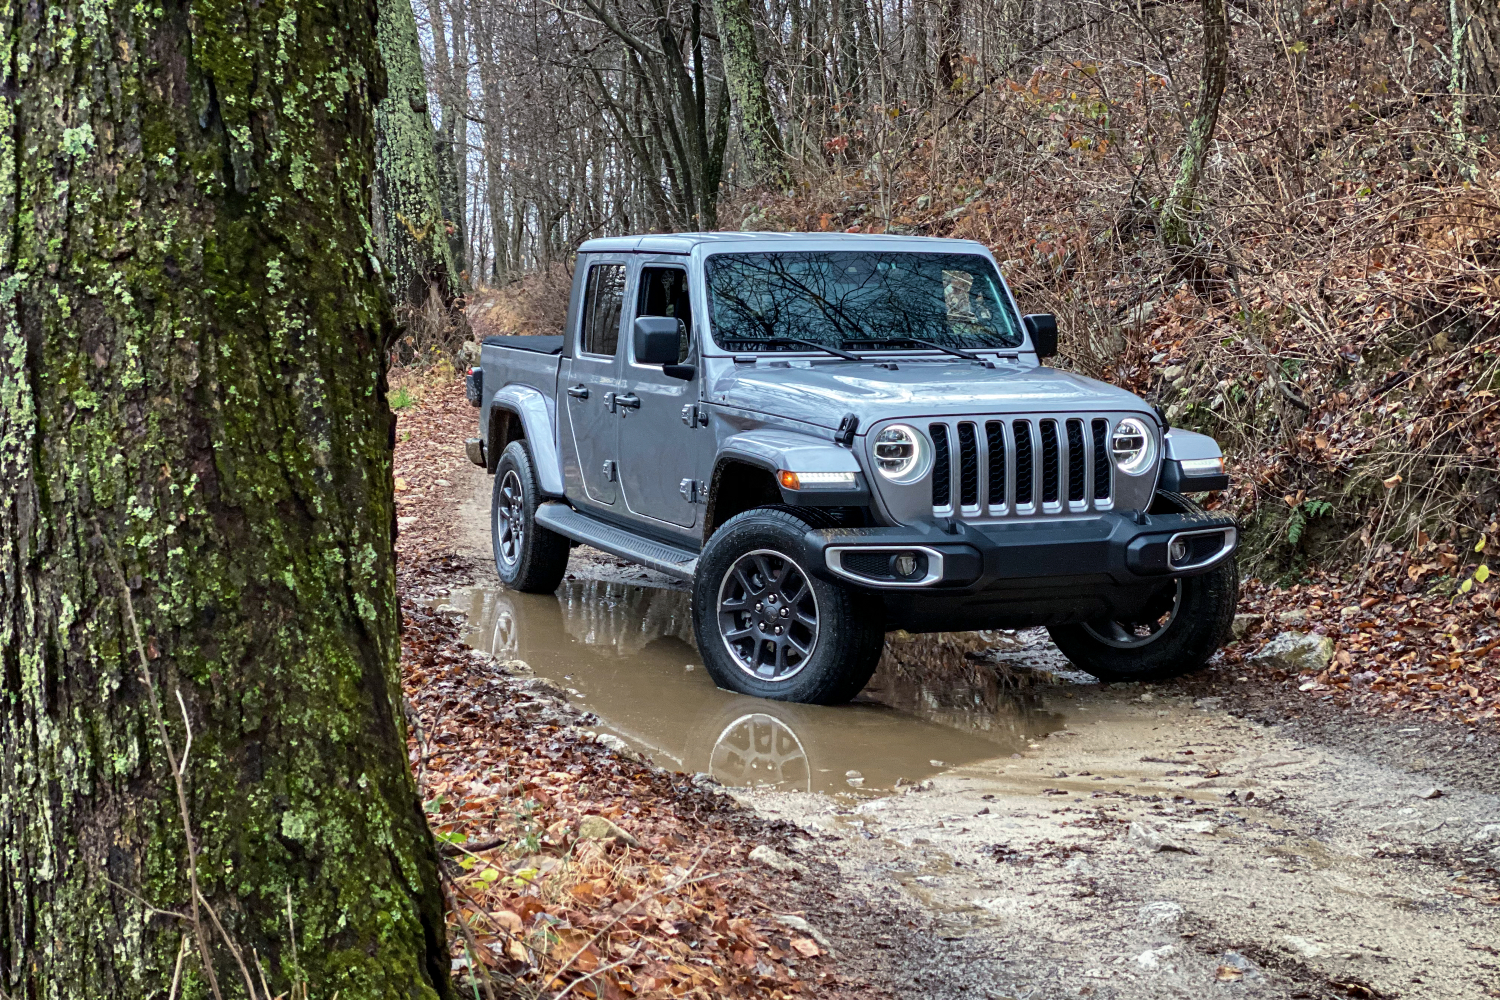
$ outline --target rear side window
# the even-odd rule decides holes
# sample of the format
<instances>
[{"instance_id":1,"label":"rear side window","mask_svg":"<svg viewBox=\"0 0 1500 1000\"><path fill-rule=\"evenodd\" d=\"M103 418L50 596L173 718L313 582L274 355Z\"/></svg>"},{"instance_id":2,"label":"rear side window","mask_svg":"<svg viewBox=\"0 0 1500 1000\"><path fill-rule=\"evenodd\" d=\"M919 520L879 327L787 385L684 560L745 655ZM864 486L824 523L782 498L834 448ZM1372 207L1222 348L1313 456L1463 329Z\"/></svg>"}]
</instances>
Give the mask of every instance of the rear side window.
<instances>
[{"instance_id":1,"label":"rear side window","mask_svg":"<svg viewBox=\"0 0 1500 1000\"><path fill-rule=\"evenodd\" d=\"M640 292L637 310L637 317L661 317L676 318L679 322L679 364L690 355L692 318L686 270L674 267L644 267L641 272L639 283Z\"/></svg>"},{"instance_id":2,"label":"rear side window","mask_svg":"<svg viewBox=\"0 0 1500 1000\"><path fill-rule=\"evenodd\" d=\"M626 270L624 264L597 264L590 267L587 278L583 308L581 348L584 353L614 357L617 349Z\"/></svg>"}]
</instances>

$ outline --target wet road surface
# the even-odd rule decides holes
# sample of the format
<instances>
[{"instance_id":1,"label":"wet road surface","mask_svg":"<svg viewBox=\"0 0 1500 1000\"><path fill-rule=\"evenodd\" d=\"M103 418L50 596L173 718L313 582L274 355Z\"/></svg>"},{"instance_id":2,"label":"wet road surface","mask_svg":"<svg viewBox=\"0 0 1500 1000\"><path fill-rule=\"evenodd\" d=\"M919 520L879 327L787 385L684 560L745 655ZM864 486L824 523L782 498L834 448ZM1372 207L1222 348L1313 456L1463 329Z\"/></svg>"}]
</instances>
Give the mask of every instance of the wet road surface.
<instances>
[{"instance_id":1,"label":"wet road surface","mask_svg":"<svg viewBox=\"0 0 1500 1000\"><path fill-rule=\"evenodd\" d=\"M455 596L452 604L467 615L473 629L469 643L504 660L517 660L567 690L574 703L600 717L600 730L615 734L671 771L705 772L726 786L865 795L917 783L953 767L1019 752L1035 739L1063 726L1063 715L1043 708L1033 689L1004 689L991 669L978 669L957 684L952 677L924 678L888 659L856 704L830 707L771 702L718 689L705 671L693 641L688 595L685 591L594 580L570 580L553 595L533 595L482 586Z\"/></svg>"}]
</instances>

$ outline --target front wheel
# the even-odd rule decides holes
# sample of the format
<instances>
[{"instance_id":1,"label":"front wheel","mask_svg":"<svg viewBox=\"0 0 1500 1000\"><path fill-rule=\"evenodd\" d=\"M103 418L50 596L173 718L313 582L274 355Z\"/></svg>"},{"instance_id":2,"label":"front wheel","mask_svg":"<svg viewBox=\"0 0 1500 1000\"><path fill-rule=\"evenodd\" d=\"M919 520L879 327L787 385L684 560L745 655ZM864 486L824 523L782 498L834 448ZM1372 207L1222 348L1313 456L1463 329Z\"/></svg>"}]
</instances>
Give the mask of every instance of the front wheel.
<instances>
[{"instance_id":1,"label":"front wheel","mask_svg":"<svg viewBox=\"0 0 1500 1000\"><path fill-rule=\"evenodd\" d=\"M1229 637L1238 598L1238 576L1233 556L1205 574L1165 581L1140 611L1123 619L1048 627L1054 643L1076 666L1105 682L1153 681L1173 678L1199 670ZM1200 509L1185 497L1164 491L1159 493L1152 512L1188 512Z\"/></svg>"},{"instance_id":2,"label":"front wheel","mask_svg":"<svg viewBox=\"0 0 1500 1000\"><path fill-rule=\"evenodd\" d=\"M787 510L760 508L733 517L711 537L700 559L694 581L693 620L696 640L707 670L721 688L763 698L817 704L834 704L849 700L866 685L880 657L884 636L879 606L866 593L812 576L803 564L801 540L810 524Z\"/></svg>"},{"instance_id":3,"label":"front wheel","mask_svg":"<svg viewBox=\"0 0 1500 1000\"><path fill-rule=\"evenodd\" d=\"M556 589L565 573L569 555L569 539L537 524L534 517L541 495L528 451L522 441L514 441L506 447L497 466L492 493L492 545L498 575L506 586L523 592L550 593Z\"/></svg>"}]
</instances>

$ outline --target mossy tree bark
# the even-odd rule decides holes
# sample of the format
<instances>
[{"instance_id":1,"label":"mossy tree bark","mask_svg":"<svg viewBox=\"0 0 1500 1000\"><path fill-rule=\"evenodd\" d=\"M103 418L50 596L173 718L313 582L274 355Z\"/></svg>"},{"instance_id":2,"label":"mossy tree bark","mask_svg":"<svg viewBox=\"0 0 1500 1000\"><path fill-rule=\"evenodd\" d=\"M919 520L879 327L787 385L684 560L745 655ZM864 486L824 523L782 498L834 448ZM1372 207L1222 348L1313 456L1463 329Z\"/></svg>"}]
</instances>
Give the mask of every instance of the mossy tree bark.
<instances>
[{"instance_id":1,"label":"mossy tree bark","mask_svg":"<svg viewBox=\"0 0 1500 1000\"><path fill-rule=\"evenodd\" d=\"M438 146L427 104L428 93L413 9L409 0L378 0L379 47L388 75L388 91L376 108L376 227L382 260L389 272L398 308L411 313L426 311L436 302L447 308L463 291L463 280L449 240L452 228L460 224L445 215L437 153Z\"/></svg>"},{"instance_id":2,"label":"mossy tree bark","mask_svg":"<svg viewBox=\"0 0 1500 1000\"><path fill-rule=\"evenodd\" d=\"M1500 72L1500 6L1493 0L1449 0L1450 35L1453 40L1452 78L1453 90L1458 94L1456 112L1462 145L1466 145L1464 118L1468 117L1488 136L1491 146L1500 139ZM1471 159L1473 150L1465 149Z\"/></svg>"},{"instance_id":3,"label":"mossy tree bark","mask_svg":"<svg viewBox=\"0 0 1500 1000\"><path fill-rule=\"evenodd\" d=\"M177 755L187 749L186 791L202 895L252 967L257 955L273 994L305 981L319 997L427 998L451 996L437 858L405 755L393 566L392 436L382 358L395 329L370 233L375 103L384 87L374 0L188 0L143 5L123 0L0 0L0 756L0 991L30 1000L166 998L187 926L156 910L190 911L187 840L150 693L158 694ZM247 994L228 947L217 937L208 948L225 997ZM180 997L208 996L203 964L188 956Z\"/></svg>"},{"instance_id":4,"label":"mossy tree bark","mask_svg":"<svg viewBox=\"0 0 1500 1000\"><path fill-rule=\"evenodd\" d=\"M1215 130L1227 79L1230 32L1224 0L1202 0L1204 27L1203 58L1194 115L1189 123L1179 158L1178 174L1162 208L1160 237L1168 247L1185 249L1194 242L1192 224L1198 208L1198 190Z\"/></svg>"},{"instance_id":5,"label":"mossy tree bark","mask_svg":"<svg viewBox=\"0 0 1500 1000\"><path fill-rule=\"evenodd\" d=\"M440 119L435 137L435 149L438 189L443 218L448 221L450 253L460 277L467 281L468 258L465 210L467 178L466 168L467 150L467 88L455 75L455 57L467 73L467 58L462 48L464 11L462 2L453 3L455 55L450 57L444 8L440 0L429 0L428 7L440 101Z\"/></svg>"},{"instance_id":6,"label":"mossy tree bark","mask_svg":"<svg viewBox=\"0 0 1500 1000\"><path fill-rule=\"evenodd\" d=\"M752 11L748 0L713 0L719 35L720 50L728 86L738 120L740 141L753 182L785 188L790 183L782 140L767 88L764 64L759 56Z\"/></svg>"}]
</instances>

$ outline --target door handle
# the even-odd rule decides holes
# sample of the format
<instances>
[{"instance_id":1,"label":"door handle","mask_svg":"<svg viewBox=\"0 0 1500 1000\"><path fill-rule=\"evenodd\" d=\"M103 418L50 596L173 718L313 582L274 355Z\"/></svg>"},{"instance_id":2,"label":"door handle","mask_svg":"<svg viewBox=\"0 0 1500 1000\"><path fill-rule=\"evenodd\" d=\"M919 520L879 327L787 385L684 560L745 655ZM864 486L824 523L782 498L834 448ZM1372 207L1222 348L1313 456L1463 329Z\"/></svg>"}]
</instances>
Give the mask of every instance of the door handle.
<instances>
[{"instance_id":1,"label":"door handle","mask_svg":"<svg viewBox=\"0 0 1500 1000\"><path fill-rule=\"evenodd\" d=\"M616 404L622 408L640 408L641 404L640 398L634 394L622 394L616 396Z\"/></svg>"},{"instance_id":2,"label":"door handle","mask_svg":"<svg viewBox=\"0 0 1500 1000\"><path fill-rule=\"evenodd\" d=\"M583 385L578 385L566 389L567 394L578 399L588 399L590 394L588 388Z\"/></svg>"}]
</instances>

